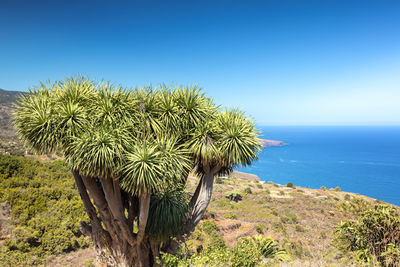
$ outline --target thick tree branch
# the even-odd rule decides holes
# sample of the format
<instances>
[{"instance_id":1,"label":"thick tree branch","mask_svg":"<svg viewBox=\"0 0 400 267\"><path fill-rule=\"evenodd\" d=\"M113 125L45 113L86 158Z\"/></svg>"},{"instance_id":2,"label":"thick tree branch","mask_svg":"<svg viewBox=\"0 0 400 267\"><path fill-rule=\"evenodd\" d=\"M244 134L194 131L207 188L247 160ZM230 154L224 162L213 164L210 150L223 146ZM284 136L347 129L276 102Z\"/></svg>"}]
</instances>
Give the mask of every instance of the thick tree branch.
<instances>
[{"instance_id":1,"label":"thick tree branch","mask_svg":"<svg viewBox=\"0 0 400 267\"><path fill-rule=\"evenodd\" d=\"M95 178L84 176L82 176L82 179L96 206L102 220L108 232L112 235L114 239L118 237L118 234L115 228L112 223L112 217L111 215L103 192L97 183L95 179Z\"/></svg>"},{"instance_id":2,"label":"thick tree branch","mask_svg":"<svg viewBox=\"0 0 400 267\"><path fill-rule=\"evenodd\" d=\"M82 178L77 171L72 171L74 178L78 188L79 193L83 202L92 226L91 227L85 223L80 223L80 229L83 234L86 235L90 234L94 242L101 242L101 245L109 247L111 246L111 238L109 233L103 229L100 220L97 216L96 210L91 201L89 196L87 192L87 188L84 183Z\"/></svg>"},{"instance_id":3,"label":"thick tree branch","mask_svg":"<svg viewBox=\"0 0 400 267\"><path fill-rule=\"evenodd\" d=\"M146 193L142 193L139 197L139 221L138 234L137 238L139 244L143 239L147 222L150 204L150 196L151 196L150 192L144 192Z\"/></svg>"},{"instance_id":4,"label":"thick tree branch","mask_svg":"<svg viewBox=\"0 0 400 267\"><path fill-rule=\"evenodd\" d=\"M72 173L74 178L81 198L84 204L85 209L87 213L91 223L94 227L98 227L101 226L100 220L97 216L96 211L92 203L88 194L87 193L86 188L82 180L82 178L78 173L78 172L73 170Z\"/></svg>"},{"instance_id":5,"label":"thick tree branch","mask_svg":"<svg viewBox=\"0 0 400 267\"><path fill-rule=\"evenodd\" d=\"M213 190L214 176L220 169L219 165L212 168L209 166L204 166L203 169L213 171L208 173L207 173L201 178L194 194L190 202L190 213L189 218L183 229L183 234L187 235L194 231L195 228L202 218L210 202Z\"/></svg>"},{"instance_id":6,"label":"thick tree branch","mask_svg":"<svg viewBox=\"0 0 400 267\"><path fill-rule=\"evenodd\" d=\"M145 231L149 212L150 202L151 193L148 190L147 192L143 192L139 197L139 221L137 239L137 250L138 260L137 265L139 266L143 266L143 258L141 244L143 240L145 235Z\"/></svg>"},{"instance_id":7,"label":"thick tree branch","mask_svg":"<svg viewBox=\"0 0 400 267\"><path fill-rule=\"evenodd\" d=\"M114 189L115 185L112 178L102 178L100 179L105 196L107 202L112 215L120 228L125 239L131 246L135 246L135 238L133 234L133 229L130 229L127 219L125 216L122 204L121 195L119 187Z\"/></svg>"}]
</instances>

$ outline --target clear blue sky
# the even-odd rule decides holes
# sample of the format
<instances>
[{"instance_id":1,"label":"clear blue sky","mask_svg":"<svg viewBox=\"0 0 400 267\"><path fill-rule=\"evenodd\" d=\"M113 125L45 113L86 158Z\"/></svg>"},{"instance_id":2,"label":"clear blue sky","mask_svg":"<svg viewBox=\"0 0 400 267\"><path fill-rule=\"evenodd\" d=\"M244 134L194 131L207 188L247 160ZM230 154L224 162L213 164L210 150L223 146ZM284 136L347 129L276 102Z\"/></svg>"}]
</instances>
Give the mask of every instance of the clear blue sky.
<instances>
[{"instance_id":1,"label":"clear blue sky","mask_svg":"<svg viewBox=\"0 0 400 267\"><path fill-rule=\"evenodd\" d=\"M351 1L330 0L308 1L243 1L107 1L36 1L0 0L0 88L11 90L24 90L42 80L55 80L78 73L87 74L96 79L106 79L130 87L161 83L174 84L198 84L219 103L229 107L239 107L247 111L261 125L400 125L400 1L369 0Z\"/></svg>"}]
</instances>

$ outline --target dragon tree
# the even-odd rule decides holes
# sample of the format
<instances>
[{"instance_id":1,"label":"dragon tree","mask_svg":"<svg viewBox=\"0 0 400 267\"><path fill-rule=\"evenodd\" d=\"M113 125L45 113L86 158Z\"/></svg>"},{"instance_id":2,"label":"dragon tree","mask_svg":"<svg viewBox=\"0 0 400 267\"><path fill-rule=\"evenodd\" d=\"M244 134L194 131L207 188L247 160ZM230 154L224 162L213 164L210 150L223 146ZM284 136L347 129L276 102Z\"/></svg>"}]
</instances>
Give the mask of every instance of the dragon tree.
<instances>
[{"instance_id":1,"label":"dragon tree","mask_svg":"<svg viewBox=\"0 0 400 267\"><path fill-rule=\"evenodd\" d=\"M214 176L229 173L234 167L250 165L257 157L260 148L257 130L253 121L239 110L224 110L219 107L197 87L169 87L128 89L105 82L95 82L86 77L76 76L52 83L43 83L21 96L16 105L14 122L19 135L27 145L39 153L55 153L62 154L72 173L89 219L80 223L81 233L91 237L98 260L112 266L156 266L160 252L175 253L181 241L191 234L202 218L210 201L213 189ZM195 192L191 195L186 194L185 185L190 175L196 177L198 183Z\"/></svg>"}]
</instances>

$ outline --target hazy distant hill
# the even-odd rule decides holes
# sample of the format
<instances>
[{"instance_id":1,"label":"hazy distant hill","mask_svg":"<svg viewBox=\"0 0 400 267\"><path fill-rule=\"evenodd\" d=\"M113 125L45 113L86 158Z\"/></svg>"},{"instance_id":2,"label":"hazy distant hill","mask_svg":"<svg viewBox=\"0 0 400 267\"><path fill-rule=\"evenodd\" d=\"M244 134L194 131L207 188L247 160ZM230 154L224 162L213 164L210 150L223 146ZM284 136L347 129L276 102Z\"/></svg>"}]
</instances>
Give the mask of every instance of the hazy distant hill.
<instances>
[{"instance_id":1,"label":"hazy distant hill","mask_svg":"<svg viewBox=\"0 0 400 267\"><path fill-rule=\"evenodd\" d=\"M5 90L0 88L0 104L10 104L10 105L17 100L18 96L23 92L17 91L11 91Z\"/></svg>"},{"instance_id":2,"label":"hazy distant hill","mask_svg":"<svg viewBox=\"0 0 400 267\"><path fill-rule=\"evenodd\" d=\"M8 152L12 153L21 150L21 144L17 141L15 131L12 125L12 121L13 103L17 100L19 95L24 92L15 91L11 91L0 89L0 153Z\"/></svg>"},{"instance_id":3,"label":"hazy distant hill","mask_svg":"<svg viewBox=\"0 0 400 267\"><path fill-rule=\"evenodd\" d=\"M13 104L18 98L18 96L23 92L15 91L9 91L2 89L0 89L0 135L8 135L12 134L13 130L11 124L11 116L13 108Z\"/></svg>"}]
</instances>

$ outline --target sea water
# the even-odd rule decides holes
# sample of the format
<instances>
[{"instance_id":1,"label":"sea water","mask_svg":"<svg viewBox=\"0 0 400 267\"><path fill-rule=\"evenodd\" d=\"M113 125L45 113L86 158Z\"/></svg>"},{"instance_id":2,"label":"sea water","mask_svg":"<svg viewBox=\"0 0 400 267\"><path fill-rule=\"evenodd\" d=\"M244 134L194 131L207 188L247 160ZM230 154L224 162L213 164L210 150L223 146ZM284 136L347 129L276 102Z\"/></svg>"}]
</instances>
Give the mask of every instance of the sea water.
<instances>
[{"instance_id":1,"label":"sea water","mask_svg":"<svg viewBox=\"0 0 400 267\"><path fill-rule=\"evenodd\" d=\"M262 131L261 137L265 139L284 141L287 145L279 147L268 147L261 152L258 160L250 166L237 170L258 175L262 181L272 181L279 184L285 184L289 182L302 187L317 188L324 186L328 188L340 187L344 191L357 193L382 200L393 204L400 205L400 127L390 126L385 127L359 126L322 126L318 127L312 126L267 126L258 128Z\"/></svg>"}]
</instances>

